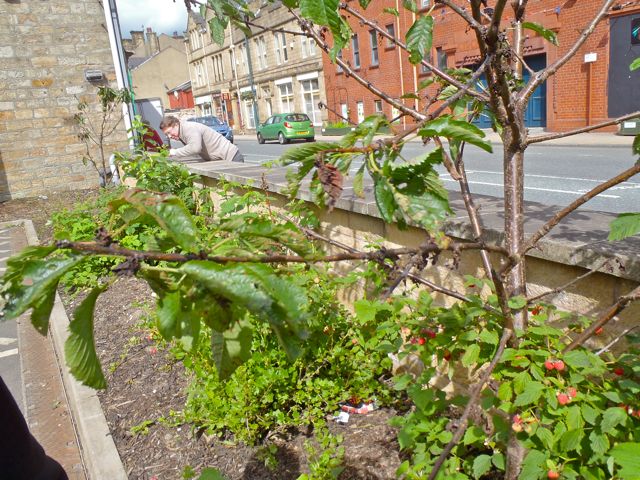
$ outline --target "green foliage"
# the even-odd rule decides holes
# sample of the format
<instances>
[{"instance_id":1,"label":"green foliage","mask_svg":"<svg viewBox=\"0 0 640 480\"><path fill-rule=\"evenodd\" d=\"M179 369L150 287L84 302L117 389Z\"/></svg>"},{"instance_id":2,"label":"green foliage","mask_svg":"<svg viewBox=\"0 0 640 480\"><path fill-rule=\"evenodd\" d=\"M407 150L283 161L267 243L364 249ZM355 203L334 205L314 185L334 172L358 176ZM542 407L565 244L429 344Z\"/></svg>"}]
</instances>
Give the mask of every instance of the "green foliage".
<instances>
[{"instance_id":1,"label":"green foliage","mask_svg":"<svg viewBox=\"0 0 640 480\"><path fill-rule=\"evenodd\" d=\"M623 239L640 233L640 213L624 213L619 215L616 219L611 222L610 226L609 241L614 241Z\"/></svg>"},{"instance_id":2,"label":"green foliage","mask_svg":"<svg viewBox=\"0 0 640 480\"><path fill-rule=\"evenodd\" d=\"M337 480L340 474L345 469L342 465L345 453L344 447L340 446L344 439L339 435L332 435L325 426L317 427L314 432L314 438L317 443L317 447L312 441L305 441L305 447L309 460L309 474L303 474L299 476L297 480Z\"/></svg>"},{"instance_id":3,"label":"green foliage","mask_svg":"<svg viewBox=\"0 0 640 480\"><path fill-rule=\"evenodd\" d=\"M640 68L640 58L636 58L630 65L630 71L634 71Z\"/></svg>"},{"instance_id":4,"label":"green foliage","mask_svg":"<svg viewBox=\"0 0 640 480\"><path fill-rule=\"evenodd\" d=\"M406 42L409 53L410 53L409 60L412 64L418 64L422 61L426 54L430 52L432 44L434 20L430 15L418 17L414 24L408 29L406 36Z\"/></svg>"},{"instance_id":5,"label":"green foliage","mask_svg":"<svg viewBox=\"0 0 640 480\"><path fill-rule=\"evenodd\" d=\"M556 46L560 46L558 41L556 32L545 28L541 25L537 23L533 22L522 22L522 28L530 30L536 33L544 38Z\"/></svg>"}]
</instances>

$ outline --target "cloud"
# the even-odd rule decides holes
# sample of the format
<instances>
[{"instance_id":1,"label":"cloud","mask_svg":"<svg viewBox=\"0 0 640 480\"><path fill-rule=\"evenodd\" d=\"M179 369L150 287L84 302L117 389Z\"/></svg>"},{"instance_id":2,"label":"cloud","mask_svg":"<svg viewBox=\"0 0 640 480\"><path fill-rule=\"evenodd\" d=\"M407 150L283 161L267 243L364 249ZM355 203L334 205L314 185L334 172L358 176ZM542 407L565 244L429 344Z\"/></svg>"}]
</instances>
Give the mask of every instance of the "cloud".
<instances>
[{"instance_id":1,"label":"cloud","mask_svg":"<svg viewBox=\"0 0 640 480\"><path fill-rule=\"evenodd\" d=\"M165 33L170 35L177 31L180 35L186 30L187 24L187 14L184 2L181 0L172 1L174 0L116 0L121 31L123 37L130 37L130 30L141 30L150 27L157 33Z\"/></svg>"}]
</instances>

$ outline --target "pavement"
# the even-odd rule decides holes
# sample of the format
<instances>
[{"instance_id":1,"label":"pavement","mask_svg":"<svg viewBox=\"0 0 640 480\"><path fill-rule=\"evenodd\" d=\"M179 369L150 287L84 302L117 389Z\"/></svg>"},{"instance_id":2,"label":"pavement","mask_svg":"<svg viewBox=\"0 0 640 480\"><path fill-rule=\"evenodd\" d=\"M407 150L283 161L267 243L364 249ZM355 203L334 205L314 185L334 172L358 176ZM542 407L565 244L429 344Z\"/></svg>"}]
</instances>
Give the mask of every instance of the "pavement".
<instances>
[{"instance_id":1,"label":"pavement","mask_svg":"<svg viewBox=\"0 0 640 480\"><path fill-rule=\"evenodd\" d=\"M532 144L532 146L606 146L631 148L634 140L635 136L631 135L620 135L614 132L596 133L590 132L549 140L543 142ZM484 129L485 137L493 144L501 144L501 140L498 134L489 129ZM542 128L530 129L530 137L534 138L539 137L544 137L557 134L549 132L544 132ZM256 137L254 133L238 133L234 135L236 140L248 140L255 141ZM323 135L320 133L315 136L317 141L336 141L341 137ZM412 141L421 142L421 138L414 138ZM385 138L385 136L381 136L378 138Z\"/></svg>"},{"instance_id":2,"label":"pavement","mask_svg":"<svg viewBox=\"0 0 640 480\"><path fill-rule=\"evenodd\" d=\"M17 402L26 420L30 430L49 456L58 461L65 470L70 480L127 480L127 476L110 434L96 391L80 384L71 376L64 362L64 343L68 335L67 328L69 321L60 299L57 294L50 321L50 327L48 336L41 336L31 324L29 313L22 315L15 321L0 322L0 374ZM38 244L37 234L30 219L0 223L0 275L5 271L7 259L28 246Z\"/></svg>"}]
</instances>

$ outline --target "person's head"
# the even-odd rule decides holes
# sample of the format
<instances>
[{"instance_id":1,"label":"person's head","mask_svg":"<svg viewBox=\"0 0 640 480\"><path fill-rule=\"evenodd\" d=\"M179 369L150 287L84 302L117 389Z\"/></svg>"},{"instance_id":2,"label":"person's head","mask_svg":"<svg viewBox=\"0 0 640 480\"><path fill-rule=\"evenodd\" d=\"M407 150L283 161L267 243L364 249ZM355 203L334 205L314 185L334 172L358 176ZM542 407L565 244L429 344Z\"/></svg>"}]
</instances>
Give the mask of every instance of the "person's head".
<instances>
[{"instance_id":1,"label":"person's head","mask_svg":"<svg viewBox=\"0 0 640 480\"><path fill-rule=\"evenodd\" d=\"M180 123L177 117L171 116L165 116L159 125L164 134L168 136L171 139L176 140L180 139L179 138Z\"/></svg>"}]
</instances>

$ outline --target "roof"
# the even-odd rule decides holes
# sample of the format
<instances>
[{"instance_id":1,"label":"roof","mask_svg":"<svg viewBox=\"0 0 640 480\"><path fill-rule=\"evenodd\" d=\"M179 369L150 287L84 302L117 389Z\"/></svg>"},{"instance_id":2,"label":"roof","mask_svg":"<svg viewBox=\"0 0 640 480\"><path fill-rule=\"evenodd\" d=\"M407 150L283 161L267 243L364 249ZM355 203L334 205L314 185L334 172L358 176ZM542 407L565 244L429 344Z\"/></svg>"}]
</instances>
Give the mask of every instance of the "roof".
<instances>
[{"instance_id":1,"label":"roof","mask_svg":"<svg viewBox=\"0 0 640 480\"><path fill-rule=\"evenodd\" d=\"M167 93L172 93L175 91L186 91L191 90L191 81L187 81L167 91Z\"/></svg>"}]
</instances>

